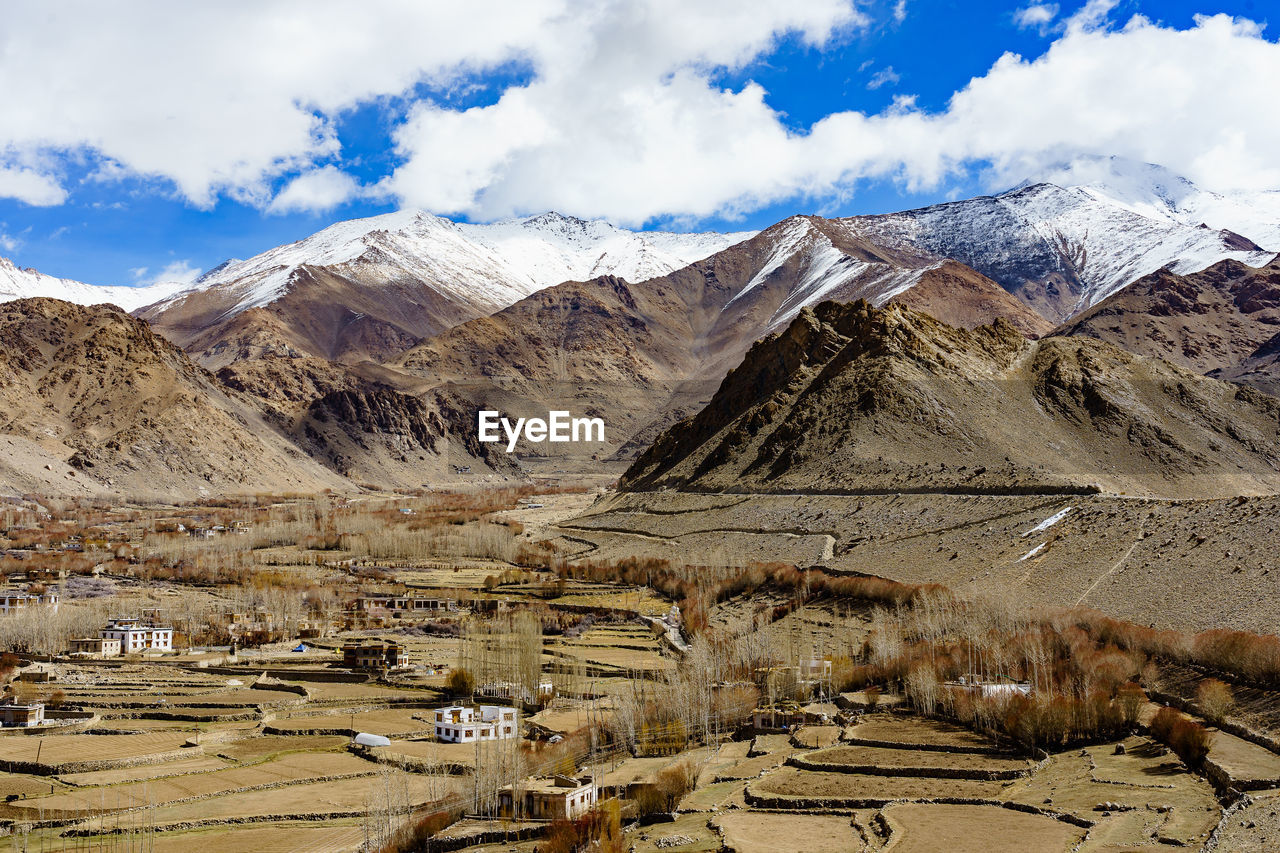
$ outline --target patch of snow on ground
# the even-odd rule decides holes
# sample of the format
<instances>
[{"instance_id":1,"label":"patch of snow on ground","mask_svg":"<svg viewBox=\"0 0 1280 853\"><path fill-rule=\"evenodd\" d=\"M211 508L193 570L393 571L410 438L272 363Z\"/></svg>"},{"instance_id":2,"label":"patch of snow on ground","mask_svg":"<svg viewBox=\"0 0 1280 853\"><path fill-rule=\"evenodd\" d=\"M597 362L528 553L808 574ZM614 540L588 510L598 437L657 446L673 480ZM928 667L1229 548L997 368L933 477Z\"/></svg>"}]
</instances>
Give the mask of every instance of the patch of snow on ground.
<instances>
[{"instance_id":1,"label":"patch of snow on ground","mask_svg":"<svg viewBox=\"0 0 1280 853\"><path fill-rule=\"evenodd\" d=\"M1017 560L1017 562L1022 562L1038 554L1046 547L1047 543L1042 543L1029 551Z\"/></svg>"},{"instance_id":2,"label":"patch of snow on ground","mask_svg":"<svg viewBox=\"0 0 1280 853\"><path fill-rule=\"evenodd\" d=\"M1074 508L1069 506L1041 522L1021 535L1024 538L1034 533L1043 531L1051 527L1056 524L1068 515Z\"/></svg>"}]
</instances>

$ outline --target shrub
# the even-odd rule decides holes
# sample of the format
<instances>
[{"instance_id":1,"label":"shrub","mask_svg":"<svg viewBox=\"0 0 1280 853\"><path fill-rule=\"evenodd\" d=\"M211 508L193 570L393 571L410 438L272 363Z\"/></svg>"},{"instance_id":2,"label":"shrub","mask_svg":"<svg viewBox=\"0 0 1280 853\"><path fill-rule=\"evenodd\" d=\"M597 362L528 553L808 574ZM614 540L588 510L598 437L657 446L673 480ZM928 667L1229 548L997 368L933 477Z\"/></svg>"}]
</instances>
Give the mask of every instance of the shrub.
<instances>
[{"instance_id":1,"label":"shrub","mask_svg":"<svg viewBox=\"0 0 1280 853\"><path fill-rule=\"evenodd\" d=\"M1234 704L1234 700L1230 686L1214 677L1201 681L1196 690L1196 704L1202 715L1212 724L1219 725L1231 710Z\"/></svg>"},{"instance_id":2,"label":"shrub","mask_svg":"<svg viewBox=\"0 0 1280 853\"><path fill-rule=\"evenodd\" d=\"M694 788L699 770L692 761L686 759L663 768L656 774L652 783L641 788L636 800L638 810L642 814L674 811L683 797Z\"/></svg>"},{"instance_id":3,"label":"shrub","mask_svg":"<svg viewBox=\"0 0 1280 853\"><path fill-rule=\"evenodd\" d=\"M1208 753L1211 742L1210 734L1202 725L1185 717L1173 708L1163 707L1153 718L1150 728L1154 737L1168 746L1190 767L1199 767Z\"/></svg>"},{"instance_id":4,"label":"shrub","mask_svg":"<svg viewBox=\"0 0 1280 853\"><path fill-rule=\"evenodd\" d=\"M1159 709L1153 718L1149 726L1152 735L1158 740L1168 745L1171 739L1171 734L1176 722L1182 718L1181 714L1172 707L1165 706Z\"/></svg>"},{"instance_id":5,"label":"shrub","mask_svg":"<svg viewBox=\"0 0 1280 853\"><path fill-rule=\"evenodd\" d=\"M452 670L446 680L446 688L452 696L463 697L473 695L475 688L475 679L473 674L465 668L458 667Z\"/></svg>"},{"instance_id":6,"label":"shrub","mask_svg":"<svg viewBox=\"0 0 1280 853\"><path fill-rule=\"evenodd\" d=\"M1147 695L1137 683L1130 682L1121 686L1117 692L1117 702L1120 708L1123 724L1130 729L1138 724L1142 708L1146 705Z\"/></svg>"},{"instance_id":7,"label":"shrub","mask_svg":"<svg viewBox=\"0 0 1280 853\"><path fill-rule=\"evenodd\" d=\"M594 809L576 820L557 819L550 824L544 842L539 848L549 853L577 853L588 850L604 853L621 853L626 849L621 828L620 807L616 800L609 800L601 803Z\"/></svg>"}]
</instances>

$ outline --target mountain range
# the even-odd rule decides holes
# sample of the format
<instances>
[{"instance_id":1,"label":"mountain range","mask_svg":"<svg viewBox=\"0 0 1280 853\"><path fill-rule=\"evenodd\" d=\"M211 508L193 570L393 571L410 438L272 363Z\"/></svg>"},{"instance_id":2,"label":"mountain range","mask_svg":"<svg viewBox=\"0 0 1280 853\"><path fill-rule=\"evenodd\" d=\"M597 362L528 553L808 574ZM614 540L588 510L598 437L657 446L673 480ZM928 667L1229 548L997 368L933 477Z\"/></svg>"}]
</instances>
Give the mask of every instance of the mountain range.
<instances>
[{"instance_id":1,"label":"mountain range","mask_svg":"<svg viewBox=\"0 0 1280 853\"><path fill-rule=\"evenodd\" d=\"M127 451L101 460L76 455L89 446L81 409L94 409L134 430L120 439L120 448L143 446L186 417L202 417L202 399L253 433L264 446L236 452L214 442L172 451L191 461L193 479L172 478L173 494L266 489L271 482L406 487L461 478L508 478L543 473L611 477L674 425L712 405L762 337L775 341L798 334L796 325L839 325L822 304L867 302L862 310L887 310L913 332L913 347L997 349L975 371L1013 372L1032 385L1045 379L1031 368L1013 367L1028 358L1035 366L1054 356L1084 376L1069 396L1099 387L1144 389L1117 394L1137 407L1126 422L1138 434L1175 435L1175 446L1209 459L1220 440L1202 423L1185 435L1136 409L1168 403L1145 382L1194 389L1195 399L1218 400L1219 390L1162 370L1188 370L1275 391L1280 342L1280 193L1221 197L1161 169L1114 160L1078 164L1091 180L1074 184L1028 182L1013 191L888 215L831 218L794 216L759 232L681 234L631 231L552 213L490 225L461 224L413 210L336 224L304 240L243 260L229 260L189 284L102 288L50 277L0 261L0 299L20 299L5 307L3 332L20 341L50 325L50 300L23 298L44 295L84 305L107 301L134 314L130 335L160 335L148 348L68 349L74 371L92 372L90 354L123 362L115 366L115 379L143 372L154 376L163 351L168 390L141 399L83 394L83 380L62 389L56 370L10 359L18 379L0 410L0 434L15 442L41 442L47 458L21 476L0 472L14 490L58 489L77 476L114 484L158 482ZM519 461L474 440L475 411L494 407L518 416L545 413L549 407L607 418L606 443L525 447ZM1015 470L987 467L1032 488L1101 485L1155 493L1169 484L1070 470L1065 458L1036 462L1009 453ZM272 461L257 479L229 476L219 460L249 458L306 459L290 481ZM59 322L94 330L115 329L125 315L116 307L66 315ZM1134 471L1159 457L1157 451L1110 444L1101 457ZM1262 428L1252 404L1208 406L1228 420L1242 419L1241 435ZM51 394L66 402L54 434L36 437ZM974 430L975 409L946 396L956 430ZM1037 391L993 397L1008 407L1043 407ZM904 470L930 488L958 487L906 467L884 481L903 486ZM943 397L916 400L915 424L929 423ZM891 387L897 369L871 371L886 394L911 397L904 389ZM657 483L654 459L631 471L628 483ZM703 489L718 480L691 472L661 474ZM992 388L967 375L955 388L990 395ZM824 353L838 338L818 333L803 338ZM1240 478L1251 490L1270 482L1264 469ZM992 454L1007 440L1012 451L1026 436L993 437ZM150 412L133 419L140 404L168 413L172 423ZM1116 356L1108 344L1141 357L1135 363ZM1062 448L1082 438L1057 435ZM1110 365L1099 374L1077 364Z\"/></svg>"},{"instance_id":2,"label":"mountain range","mask_svg":"<svg viewBox=\"0 0 1280 853\"><path fill-rule=\"evenodd\" d=\"M763 338L727 376L707 408L661 435L622 477L623 489L856 494L911 492L1014 494L1089 492L1193 497L1276 492L1280 485L1280 400L1243 386L1222 382L1085 337L1049 337L1030 342L1004 319L968 332L897 304L878 309L861 300L853 304L825 303L802 312L785 331Z\"/></svg>"}]
</instances>

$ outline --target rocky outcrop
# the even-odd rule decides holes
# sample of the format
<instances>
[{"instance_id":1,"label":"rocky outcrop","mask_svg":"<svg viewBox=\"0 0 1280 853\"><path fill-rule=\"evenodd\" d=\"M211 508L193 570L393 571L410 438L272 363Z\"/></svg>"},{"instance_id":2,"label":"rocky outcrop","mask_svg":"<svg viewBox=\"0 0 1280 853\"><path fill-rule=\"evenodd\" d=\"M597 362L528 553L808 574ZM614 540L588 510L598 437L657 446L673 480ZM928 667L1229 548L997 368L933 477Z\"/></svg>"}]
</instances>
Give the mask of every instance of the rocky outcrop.
<instances>
[{"instance_id":1,"label":"rocky outcrop","mask_svg":"<svg viewBox=\"0 0 1280 853\"><path fill-rule=\"evenodd\" d=\"M958 329L897 305L876 309L861 301L853 306L827 303L802 313L789 328L758 343L728 376L706 409L664 433L624 476L621 486L632 491L671 488L702 491L870 493L924 491L1005 494L1102 490L1130 494L1200 496L1273 492L1280 484L1280 453L1274 440L1280 427L1280 402L1249 389L1217 381L1092 340L1056 337L1030 343L1004 320L972 330Z\"/></svg>"}]
</instances>

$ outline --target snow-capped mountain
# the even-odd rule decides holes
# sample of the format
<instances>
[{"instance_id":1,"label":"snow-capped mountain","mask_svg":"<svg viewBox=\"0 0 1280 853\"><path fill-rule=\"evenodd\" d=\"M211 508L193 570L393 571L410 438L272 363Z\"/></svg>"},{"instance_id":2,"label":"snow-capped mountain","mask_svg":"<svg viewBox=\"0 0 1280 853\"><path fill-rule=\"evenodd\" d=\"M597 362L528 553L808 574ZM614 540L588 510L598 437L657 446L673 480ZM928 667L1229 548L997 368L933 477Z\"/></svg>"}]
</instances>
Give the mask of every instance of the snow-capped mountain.
<instances>
[{"instance_id":1,"label":"snow-capped mountain","mask_svg":"<svg viewBox=\"0 0 1280 853\"><path fill-rule=\"evenodd\" d=\"M166 298L190 286L179 282L163 282L141 287L93 285L43 274L33 269L19 268L6 258L0 257L0 302L37 297L47 297L84 305L111 303L130 311Z\"/></svg>"},{"instance_id":2,"label":"snow-capped mountain","mask_svg":"<svg viewBox=\"0 0 1280 853\"><path fill-rule=\"evenodd\" d=\"M554 213L485 225L457 223L419 211L405 211L338 223L296 243L275 248L247 260L226 263L204 275L194 286L146 308L141 314L211 367L269 350L344 358L379 357L410 345L418 339L471 318L490 314L550 285L608 274L639 282L670 272L752 236L754 232L685 234L628 231L602 221L585 221ZM251 309L264 309L278 319L283 328L267 328L274 323Z\"/></svg>"},{"instance_id":3,"label":"snow-capped mountain","mask_svg":"<svg viewBox=\"0 0 1280 853\"><path fill-rule=\"evenodd\" d=\"M299 242L272 249L247 260L227 262L201 276L193 290L222 289L238 297L232 313L268 304L287 290L292 276L302 265L325 267L359 266L362 274L393 280L416 279L431 283L448 297L494 311L551 284L609 274L635 281L653 278L719 251L754 234L630 232L600 220L586 221L553 213L484 225L458 223L420 211L401 211L373 217L337 223ZM156 305L153 314L163 314L165 307Z\"/></svg>"},{"instance_id":4,"label":"snow-capped mountain","mask_svg":"<svg viewBox=\"0 0 1280 853\"><path fill-rule=\"evenodd\" d=\"M1265 249L1280 251L1280 190L1219 193L1207 190L1162 166L1116 157L1086 157L1051 169L1042 176L1045 181L1078 188L1101 200L1116 203L1146 217L1193 226L1204 224L1213 229L1226 229L1242 235Z\"/></svg>"},{"instance_id":5,"label":"snow-capped mountain","mask_svg":"<svg viewBox=\"0 0 1280 853\"><path fill-rule=\"evenodd\" d=\"M1135 198L1120 202L1095 189L1038 183L1025 185L993 197L981 197L888 215L854 217L832 221L852 235L890 249L914 250L963 262L993 279L1051 320L1062 321L1097 303L1138 278L1167 266L1180 273L1196 272L1228 257L1257 267L1275 255L1231 230L1189 225L1168 217L1143 214Z\"/></svg>"}]
</instances>

